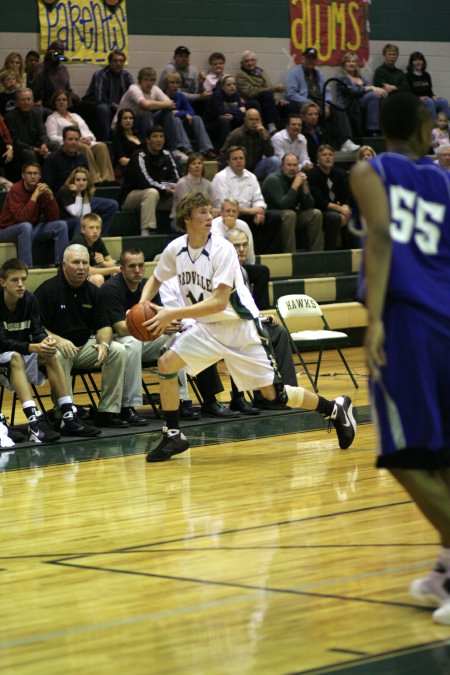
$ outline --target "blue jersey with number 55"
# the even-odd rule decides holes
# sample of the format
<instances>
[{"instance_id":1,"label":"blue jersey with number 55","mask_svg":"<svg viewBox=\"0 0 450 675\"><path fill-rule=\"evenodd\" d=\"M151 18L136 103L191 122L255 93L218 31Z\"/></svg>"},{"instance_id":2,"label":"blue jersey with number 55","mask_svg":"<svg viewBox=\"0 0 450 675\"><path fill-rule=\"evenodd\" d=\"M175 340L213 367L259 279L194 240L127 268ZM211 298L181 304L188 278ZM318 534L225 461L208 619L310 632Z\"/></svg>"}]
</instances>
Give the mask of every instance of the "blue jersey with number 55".
<instances>
[{"instance_id":1,"label":"blue jersey with number 55","mask_svg":"<svg viewBox=\"0 0 450 675\"><path fill-rule=\"evenodd\" d=\"M378 174L385 185L390 207L390 232L393 245L393 254L386 298L387 302L398 300L420 307L429 315L450 317L450 175L426 158L414 161L402 155L391 153L384 153L369 161L372 167Z\"/></svg>"}]
</instances>

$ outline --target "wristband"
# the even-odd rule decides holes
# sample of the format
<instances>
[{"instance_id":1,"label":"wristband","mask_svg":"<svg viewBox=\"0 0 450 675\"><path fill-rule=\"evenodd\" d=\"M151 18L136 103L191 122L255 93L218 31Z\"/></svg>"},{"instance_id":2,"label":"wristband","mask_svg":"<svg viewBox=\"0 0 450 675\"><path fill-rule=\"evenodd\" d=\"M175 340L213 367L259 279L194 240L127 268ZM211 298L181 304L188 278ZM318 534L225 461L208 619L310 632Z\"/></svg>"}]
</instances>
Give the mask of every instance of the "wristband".
<instances>
[{"instance_id":1,"label":"wristband","mask_svg":"<svg viewBox=\"0 0 450 675\"><path fill-rule=\"evenodd\" d=\"M98 344L104 345L107 349L108 353L110 349L110 344L109 344L105 342L102 342Z\"/></svg>"}]
</instances>

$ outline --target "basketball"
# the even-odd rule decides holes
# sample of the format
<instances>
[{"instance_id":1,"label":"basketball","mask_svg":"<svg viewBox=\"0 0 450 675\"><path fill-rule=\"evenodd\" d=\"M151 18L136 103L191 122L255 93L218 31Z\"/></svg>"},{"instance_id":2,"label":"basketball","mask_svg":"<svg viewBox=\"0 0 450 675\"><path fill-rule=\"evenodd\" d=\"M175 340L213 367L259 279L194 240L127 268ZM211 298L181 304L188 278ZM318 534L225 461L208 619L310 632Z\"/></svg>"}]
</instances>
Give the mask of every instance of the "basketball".
<instances>
[{"instance_id":1,"label":"basketball","mask_svg":"<svg viewBox=\"0 0 450 675\"><path fill-rule=\"evenodd\" d=\"M143 322L148 320L155 316L156 312L151 306L150 301L145 301L145 302L137 304L131 307L126 316L126 324L130 335L141 341L146 342L155 339L157 336L148 331L146 327L141 325Z\"/></svg>"}]
</instances>

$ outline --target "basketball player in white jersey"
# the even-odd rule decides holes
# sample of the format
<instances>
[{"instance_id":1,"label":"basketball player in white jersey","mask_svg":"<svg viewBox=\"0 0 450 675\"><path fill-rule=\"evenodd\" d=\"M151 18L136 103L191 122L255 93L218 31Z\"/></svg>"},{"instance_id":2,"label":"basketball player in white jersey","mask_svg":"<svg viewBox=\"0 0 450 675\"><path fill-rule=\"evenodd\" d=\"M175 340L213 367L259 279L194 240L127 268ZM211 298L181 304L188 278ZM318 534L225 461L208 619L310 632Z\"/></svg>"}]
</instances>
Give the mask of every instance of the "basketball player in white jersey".
<instances>
[{"instance_id":1,"label":"basketball player in white jersey","mask_svg":"<svg viewBox=\"0 0 450 675\"><path fill-rule=\"evenodd\" d=\"M259 389L265 398L280 405L317 411L330 420L337 432L339 444L342 449L348 448L354 440L356 429L350 397L341 396L331 401L299 387L283 385L267 339L264 335L259 320L259 311L244 281L236 252L232 244L222 237L211 233L211 202L205 194L196 192L186 194L177 206L177 226L187 234L172 241L163 252L153 274L143 289L140 301L153 300L162 282L176 276L186 305L179 308L166 308L153 305L157 315L145 323L150 331L159 335L173 319L193 318L197 321L193 327L179 335L158 361L161 400L165 423L162 441L147 454L147 462L162 462L188 449L190 444L179 429L177 371L184 367L191 376L223 359L239 390Z\"/></svg>"}]
</instances>

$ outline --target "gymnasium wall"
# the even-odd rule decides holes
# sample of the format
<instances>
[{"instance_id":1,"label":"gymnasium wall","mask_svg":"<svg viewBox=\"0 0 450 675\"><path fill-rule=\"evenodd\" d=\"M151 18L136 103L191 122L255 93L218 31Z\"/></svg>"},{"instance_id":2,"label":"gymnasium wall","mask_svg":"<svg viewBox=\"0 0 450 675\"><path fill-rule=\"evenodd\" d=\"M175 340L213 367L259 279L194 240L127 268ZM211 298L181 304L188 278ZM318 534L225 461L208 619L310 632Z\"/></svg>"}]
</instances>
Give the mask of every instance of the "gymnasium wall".
<instances>
[{"instance_id":1,"label":"gymnasium wall","mask_svg":"<svg viewBox=\"0 0 450 675\"><path fill-rule=\"evenodd\" d=\"M219 3L208 0L127 0L129 39L129 68L134 75L141 66L151 65L159 71L168 63L177 45L187 45L191 51L191 62L201 68L206 68L208 55L215 50L223 51L227 58L227 70L231 72L237 69L242 51L250 48L258 54L259 64L269 72L274 82L283 80L292 63L289 56L289 9L287 0L225 0ZM435 92L450 99L450 44L449 40L450 3L439 0L372 0L370 8L371 37L370 58L363 72L369 79L381 60L381 50L386 41L395 42L400 48L399 67L405 68L410 51L419 49L425 53L433 79ZM20 0L20 2L0 2L0 65L10 51L16 50L22 53L38 47L37 33L39 29L36 0ZM84 93L94 67L86 65L70 65L72 85L77 93ZM338 69L324 68L325 76L335 75Z\"/></svg>"}]
</instances>

